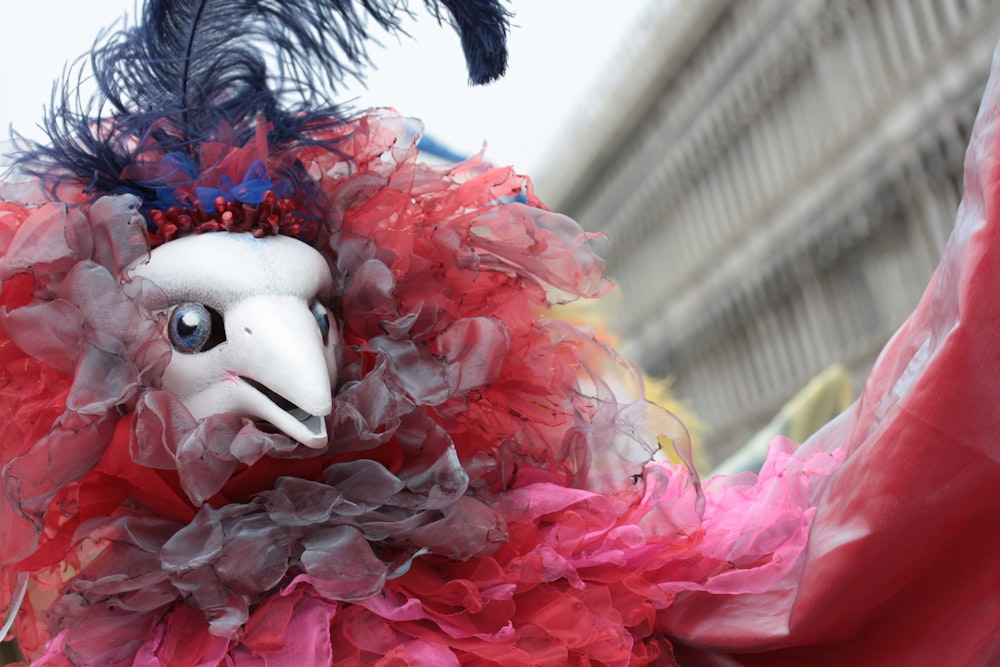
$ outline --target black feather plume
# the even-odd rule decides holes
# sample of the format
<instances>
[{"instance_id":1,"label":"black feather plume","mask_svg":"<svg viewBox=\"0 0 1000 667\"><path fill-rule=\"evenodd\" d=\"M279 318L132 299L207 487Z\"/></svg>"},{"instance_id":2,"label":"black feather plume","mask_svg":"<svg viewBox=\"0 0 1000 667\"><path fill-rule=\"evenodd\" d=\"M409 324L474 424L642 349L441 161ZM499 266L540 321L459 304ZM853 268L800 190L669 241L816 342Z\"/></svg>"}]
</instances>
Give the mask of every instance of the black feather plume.
<instances>
[{"instance_id":1,"label":"black feather plume","mask_svg":"<svg viewBox=\"0 0 1000 667\"><path fill-rule=\"evenodd\" d=\"M454 25L460 36L470 78L470 82L476 85L488 83L502 76L506 69L507 61L506 41L509 15L503 6L493 0L441 0L441 4L449 10L454 18ZM431 6L431 11L437 14L436 6Z\"/></svg>"},{"instance_id":2,"label":"black feather plume","mask_svg":"<svg viewBox=\"0 0 1000 667\"><path fill-rule=\"evenodd\" d=\"M198 144L215 137L223 126L235 135L238 146L251 139L259 116L270 124L269 144L279 149L305 142L318 124L339 122L342 115L334 97L346 78L361 78L368 63L366 44L371 38L369 23L386 32L401 32L400 17L409 14L402 0L148 0L138 24L101 37L88 62L99 90L93 100L80 100L72 81L64 81L43 124L51 143L35 145L15 157L26 172L45 177L83 182L94 194L129 191L155 200L155 184L122 176L150 144L161 153L182 153L190 158L195 173L210 166L198 164ZM441 5L450 12L463 45L472 82L481 84L499 77L505 69L508 14L498 0L425 0L425 5L441 19Z\"/></svg>"}]
</instances>

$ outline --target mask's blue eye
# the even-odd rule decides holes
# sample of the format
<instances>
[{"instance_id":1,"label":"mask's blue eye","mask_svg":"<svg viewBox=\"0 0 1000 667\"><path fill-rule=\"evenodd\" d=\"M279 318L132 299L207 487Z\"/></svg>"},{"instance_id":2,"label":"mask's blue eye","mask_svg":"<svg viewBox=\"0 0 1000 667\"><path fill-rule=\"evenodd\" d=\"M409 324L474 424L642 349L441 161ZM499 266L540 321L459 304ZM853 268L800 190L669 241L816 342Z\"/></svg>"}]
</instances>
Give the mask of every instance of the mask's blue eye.
<instances>
[{"instance_id":1,"label":"mask's blue eye","mask_svg":"<svg viewBox=\"0 0 1000 667\"><path fill-rule=\"evenodd\" d=\"M175 349L182 353L191 354L210 349L225 340L225 331L221 314L198 303L187 302L175 306L170 315L167 330L169 340Z\"/></svg>"},{"instance_id":2,"label":"mask's blue eye","mask_svg":"<svg viewBox=\"0 0 1000 667\"><path fill-rule=\"evenodd\" d=\"M310 309L316 321L323 340L324 345L328 344L330 328L330 318L327 310L320 302L315 302L311 305Z\"/></svg>"}]
</instances>

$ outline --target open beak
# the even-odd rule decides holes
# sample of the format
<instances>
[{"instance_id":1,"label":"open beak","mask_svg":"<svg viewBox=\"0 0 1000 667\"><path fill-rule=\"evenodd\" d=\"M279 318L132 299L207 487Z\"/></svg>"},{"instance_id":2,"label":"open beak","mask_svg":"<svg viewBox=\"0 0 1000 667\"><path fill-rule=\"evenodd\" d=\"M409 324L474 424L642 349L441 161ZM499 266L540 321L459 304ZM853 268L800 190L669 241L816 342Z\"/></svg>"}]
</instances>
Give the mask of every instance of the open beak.
<instances>
[{"instance_id":1,"label":"open beak","mask_svg":"<svg viewBox=\"0 0 1000 667\"><path fill-rule=\"evenodd\" d=\"M332 385L335 379L334 347L323 339L313 315L302 300L295 297L268 295L247 298L236 305L226 313L226 342L211 352L219 354L216 380L186 398L185 402L194 417L201 419L222 410L266 422L306 447L318 449L325 447L328 441L325 419L332 411ZM175 355L177 363L168 369L168 375L178 377L187 373L188 366L200 373L200 360L188 355Z\"/></svg>"},{"instance_id":2,"label":"open beak","mask_svg":"<svg viewBox=\"0 0 1000 667\"><path fill-rule=\"evenodd\" d=\"M270 296L246 299L227 314L226 326L230 360L229 374L240 385L233 395L237 409L267 422L307 447L318 448L325 447L328 441L325 420L332 410L331 350L323 339L312 314L302 301L292 297Z\"/></svg>"},{"instance_id":3,"label":"open beak","mask_svg":"<svg viewBox=\"0 0 1000 667\"><path fill-rule=\"evenodd\" d=\"M297 240L279 236L260 239L244 233L217 233L183 237L157 248L128 271L129 278L144 278L131 284L150 311L167 313L164 333L175 349L164 371L161 387L179 398L197 420L216 414L229 414L267 423L308 448L321 449L329 443L325 418L332 413L332 387L336 379L336 326L318 300L332 292L332 278L326 260L314 249Z\"/></svg>"}]
</instances>

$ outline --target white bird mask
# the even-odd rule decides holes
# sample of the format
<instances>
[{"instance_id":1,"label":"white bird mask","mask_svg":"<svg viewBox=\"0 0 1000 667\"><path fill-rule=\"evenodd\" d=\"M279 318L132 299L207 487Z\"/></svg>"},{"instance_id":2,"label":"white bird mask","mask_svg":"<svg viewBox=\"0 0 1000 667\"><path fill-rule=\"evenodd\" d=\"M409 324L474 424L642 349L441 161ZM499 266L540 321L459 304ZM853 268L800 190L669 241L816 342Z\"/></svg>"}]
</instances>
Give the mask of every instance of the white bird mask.
<instances>
[{"instance_id":1,"label":"white bird mask","mask_svg":"<svg viewBox=\"0 0 1000 667\"><path fill-rule=\"evenodd\" d=\"M197 420L224 412L269 423L305 447L324 448L328 441L325 419L332 411L332 387L337 375L335 350L340 334L324 303L329 303L334 288L329 266L317 251L300 241L284 236L255 237L251 234L218 232L180 238L153 250L147 261L137 263L126 274L150 280L158 289L141 291L145 308L166 314L165 334L174 351L162 378L162 388L178 397Z\"/></svg>"}]
</instances>

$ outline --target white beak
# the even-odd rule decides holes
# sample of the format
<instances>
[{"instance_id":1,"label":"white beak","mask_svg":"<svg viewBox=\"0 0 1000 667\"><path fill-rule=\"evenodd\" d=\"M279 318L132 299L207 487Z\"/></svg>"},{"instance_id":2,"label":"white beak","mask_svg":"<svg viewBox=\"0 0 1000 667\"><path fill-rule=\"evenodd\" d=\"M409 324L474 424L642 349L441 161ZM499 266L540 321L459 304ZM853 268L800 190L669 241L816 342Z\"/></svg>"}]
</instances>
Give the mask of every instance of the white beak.
<instances>
[{"instance_id":1,"label":"white beak","mask_svg":"<svg viewBox=\"0 0 1000 667\"><path fill-rule=\"evenodd\" d=\"M139 290L148 309L166 312L169 331L178 308L192 307L201 318L181 319L178 326L192 328L194 322L207 323L206 315L213 312L212 342L186 349L172 340L175 350L161 380L163 389L177 395L196 419L226 413L266 422L306 447L320 449L329 442L324 418L332 412L332 386L336 379L335 348L339 331L320 304L332 294L332 278L324 257L306 244L286 237L255 238L250 235L221 232L181 238L155 249L147 262L134 265L128 275L149 280L159 289Z\"/></svg>"},{"instance_id":2,"label":"white beak","mask_svg":"<svg viewBox=\"0 0 1000 667\"><path fill-rule=\"evenodd\" d=\"M240 302L226 312L226 348L222 380L185 400L189 410L199 419L223 410L249 416L264 420L307 447L322 448L328 443L325 418L332 410L331 373L332 361L307 305L293 297L254 297ZM164 382L168 387L175 373L169 371ZM191 357L178 359L184 366Z\"/></svg>"}]
</instances>

